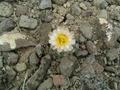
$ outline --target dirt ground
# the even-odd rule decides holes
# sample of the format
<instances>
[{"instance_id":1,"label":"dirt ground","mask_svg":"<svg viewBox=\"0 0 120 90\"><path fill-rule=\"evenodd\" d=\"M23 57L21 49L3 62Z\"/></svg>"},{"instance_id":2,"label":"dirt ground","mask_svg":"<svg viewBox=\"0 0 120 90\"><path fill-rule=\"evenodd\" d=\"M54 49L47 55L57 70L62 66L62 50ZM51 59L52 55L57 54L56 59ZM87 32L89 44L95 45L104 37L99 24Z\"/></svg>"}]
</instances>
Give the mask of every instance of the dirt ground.
<instances>
[{"instance_id":1,"label":"dirt ground","mask_svg":"<svg viewBox=\"0 0 120 90\"><path fill-rule=\"evenodd\" d=\"M0 0L0 90L120 90L120 0ZM70 31L74 32L76 42L74 46L72 51L59 53L55 50L52 49L49 43L49 39L48 34L60 26L66 26Z\"/></svg>"}]
</instances>

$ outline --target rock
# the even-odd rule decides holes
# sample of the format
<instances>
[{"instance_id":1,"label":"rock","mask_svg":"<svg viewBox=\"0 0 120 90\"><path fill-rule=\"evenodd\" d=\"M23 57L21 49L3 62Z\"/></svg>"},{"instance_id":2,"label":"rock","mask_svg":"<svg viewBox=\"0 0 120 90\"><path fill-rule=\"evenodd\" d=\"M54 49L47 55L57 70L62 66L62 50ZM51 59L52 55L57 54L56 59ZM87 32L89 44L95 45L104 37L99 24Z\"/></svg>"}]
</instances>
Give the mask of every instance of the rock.
<instances>
[{"instance_id":1,"label":"rock","mask_svg":"<svg viewBox=\"0 0 120 90\"><path fill-rule=\"evenodd\" d=\"M16 2L16 0L5 0L3 1L10 2Z\"/></svg>"},{"instance_id":2,"label":"rock","mask_svg":"<svg viewBox=\"0 0 120 90\"><path fill-rule=\"evenodd\" d=\"M119 58L119 49L111 48L113 49L108 50L106 54L106 55L110 61L112 61L118 58Z\"/></svg>"},{"instance_id":3,"label":"rock","mask_svg":"<svg viewBox=\"0 0 120 90\"><path fill-rule=\"evenodd\" d=\"M19 26L25 28L31 29L35 29L36 28L38 24L37 20L33 18L29 18L28 16L24 15L23 14L20 18L19 22Z\"/></svg>"},{"instance_id":4,"label":"rock","mask_svg":"<svg viewBox=\"0 0 120 90\"><path fill-rule=\"evenodd\" d=\"M52 12L49 10L45 10L47 11L41 11L40 17L42 22L47 22L47 23L51 21L53 18Z\"/></svg>"},{"instance_id":5,"label":"rock","mask_svg":"<svg viewBox=\"0 0 120 90\"><path fill-rule=\"evenodd\" d=\"M109 12L109 15L111 19L120 21L120 12L119 14L120 10L120 6L112 5L108 8Z\"/></svg>"},{"instance_id":6,"label":"rock","mask_svg":"<svg viewBox=\"0 0 120 90\"><path fill-rule=\"evenodd\" d=\"M74 16L72 16L72 15L68 13L66 16L67 20L74 20Z\"/></svg>"},{"instance_id":7,"label":"rock","mask_svg":"<svg viewBox=\"0 0 120 90\"><path fill-rule=\"evenodd\" d=\"M81 1L80 6L83 10L87 10L87 9L86 5L82 2Z\"/></svg>"},{"instance_id":8,"label":"rock","mask_svg":"<svg viewBox=\"0 0 120 90\"><path fill-rule=\"evenodd\" d=\"M34 41L29 37L25 35L18 32L10 32L6 33L0 36L0 51L7 51L14 50L18 48L31 46L35 46L36 45Z\"/></svg>"},{"instance_id":9,"label":"rock","mask_svg":"<svg viewBox=\"0 0 120 90\"><path fill-rule=\"evenodd\" d=\"M79 51L75 51L77 52L75 53L77 57L86 56L88 55L88 51L86 50L77 50Z\"/></svg>"},{"instance_id":10,"label":"rock","mask_svg":"<svg viewBox=\"0 0 120 90\"><path fill-rule=\"evenodd\" d=\"M3 32L10 31L14 29L15 25L15 22L11 19L7 18L3 20L0 24L0 34Z\"/></svg>"},{"instance_id":11,"label":"rock","mask_svg":"<svg viewBox=\"0 0 120 90\"><path fill-rule=\"evenodd\" d=\"M4 57L0 56L0 68L4 67L3 66L3 58Z\"/></svg>"},{"instance_id":12,"label":"rock","mask_svg":"<svg viewBox=\"0 0 120 90\"><path fill-rule=\"evenodd\" d=\"M15 65L18 61L18 55L16 53L10 52L9 51L7 59L7 63L10 65Z\"/></svg>"},{"instance_id":13,"label":"rock","mask_svg":"<svg viewBox=\"0 0 120 90\"><path fill-rule=\"evenodd\" d=\"M107 12L104 8L103 10L100 10L98 17L99 18L103 18L107 20L108 16Z\"/></svg>"},{"instance_id":14,"label":"rock","mask_svg":"<svg viewBox=\"0 0 120 90\"><path fill-rule=\"evenodd\" d=\"M43 53L43 49L40 44L38 44L35 49L35 51L38 57L40 58L41 57Z\"/></svg>"},{"instance_id":15,"label":"rock","mask_svg":"<svg viewBox=\"0 0 120 90\"><path fill-rule=\"evenodd\" d=\"M97 54L97 49L96 45L92 42L91 41L87 41L86 45L89 53L93 54Z\"/></svg>"},{"instance_id":16,"label":"rock","mask_svg":"<svg viewBox=\"0 0 120 90\"><path fill-rule=\"evenodd\" d=\"M53 82L51 78L49 78L46 80L41 84L40 85L37 90L44 90L51 89L53 85Z\"/></svg>"},{"instance_id":17,"label":"rock","mask_svg":"<svg viewBox=\"0 0 120 90\"><path fill-rule=\"evenodd\" d=\"M81 10L78 3L74 3L71 7L71 14L77 16L79 16L81 12Z\"/></svg>"},{"instance_id":18,"label":"rock","mask_svg":"<svg viewBox=\"0 0 120 90\"><path fill-rule=\"evenodd\" d=\"M70 76L74 70L76 65L76 59L77 61L76 57L72 56L65 56L65 57L61 59L61 62L59 68L60 66L60 70L62 74L66 76Z\"/></svg>"},{"instance_id":19,"label":"rock","mask_svg":"<svg viewBox=\"0 0 120 90\"><path fill-rule=\"evenodd\" d=\"M60 5L62 5L68 1L69 0L52 0L53 2L54 3Z\"/></svg>"},{"instance_id":20,"label":"rock","mask_svg":"<svg viewBox=\"0 0 120 90\"><path fill-rule=\"evenodd\" d=\"M26 6L20 5L16 5L16 11L15 12L16 16L27 15L28 13L28 7Z\"/></svg>"},{"instance_id":21,"label":"rock","mask_svg":"<svg viewBox=\"0 0 120 90\"><path fill-rule=\"evenodd\" d=\"M48 55L44 56L41 60L41 63L39 67L35 72L28 80L26 83L27 90L36 90L37 88L42 82L43 81L45 76L46 76L47 71L50 66L51 62L51 57Z\"/></svg>"},{"instance_id":22,"label":"rock","mask_svg":"<svg viewBox=\"0 0 120 90\"><path fill-rule=\"evenodd\" d=\"M104 0L95 0L93 1L95 6L101 9L105 9L108 5L108 3Z\"/></svg>"},{"instance_id":23,"label":"rock","mask_svg":"<svg viewBox=\"0 0 120 90\"><path fill-rule=\"evenodd\" d=\"M0 2L0 16L3 16L8 17L13 13L13 9L12 5L6 2Z\"/></svg>"},{"instance_id":24,"label":"rock","mask_svg":"<svg viewBox=\"0 0 120 90\"><path fill-rule=\"evenodd\" d=\"M80 30L84 37L88 39L91 39L93 35L93 30L90 24L88 23L82 23L80 27Z\"/></svg>"},{"instance_id":25,"label":"rock","mask_svg":"<svg viewBox=\"0 0 120 90\"><path fill-rule=\"evenodd\" d=\"M65 83L64 76L62 75L52 75L54 85L56 86L60 86L64 84Z\"/></svg>"},{"instance_id":26,"label":"rock","mask_svg":"<svg viewBox=\"0 0 120 90\"><path fill-rule=\"evenodd\" d=\"M41 44L45 44L48 43L49 38L48 35L50 31L51 33L52 27L50 23L42 23L41 25L37 27L34 33L34 37L36 37L36 38Z\"/></svg>"},{"instance_id":27,"label":"rock","mask_svg":"<svg viewBox=\"0 0 120 90\"><path fill-rule=\"evenodd\" d=\"M38 65L39 64L39 60L35 52L32 52L29 57L29 61L27 61L31 64L29 65Z\"/></svg>"},{"instance_id":28,"label":"rock","mask_svg":"<svg viewBox=\"0 0 120 90\"><path fill-rule=\"evenodd\" d=\"M17 63L15 68L17 72L22 72L26 70L27 68L26 64L24 63Z\"/></svg>"},{"instance_id":29,"label":"rock","mask_svg":"<svg viewBox=\"0 0 120 90\"><path fill-rule=\"evenodd\" d=\"M16 73L11 67L7 66L6 65L6 70L7 78L8 82L11 82L15 79Z\"/></svg>"},{"instance_id":30,"label":"rock","mask_svg":"<svg viewBox=\"0 0 120 90\"><path fill-rule=\"evenodd\" d=\"M85 75L89 75L87 76L91 75L100 74L104 71L103 65L102 67L97 61L96 63L95 56L93 55L88 56L86 59L87 60L83 62L81 69L81 73Z\"/></svg>"},{"instance_id":31,"label":"rock","mask_svg":"<svg viewBox=\"0 0 120 90\"><path fill-rule=\"evenodd\" d=\"M78 38L79 42L85 42L86 40L86 38L82 35L81 34Z\"/></svg>"},{"instance_id":32,"label":"rock","mask_svg":"<svg viewBox=\"0 0 120 90\"><path fill-rule=\"evenodd\" d=\"M51 0L41 0L40 6L39 4L40 9L43 9L52 8L52 4Z\"/></svg>"},{"instance_id":33,"label":"rock","mask_svg":"<svg viewBox=\"0 0 120 90\"><path fill-rule=\"evenodd\" d=\"M109 72L114 73L118 70L115 69L115 67L111 66L105 66L105 71Z\"/></svg>"}]
</instances>

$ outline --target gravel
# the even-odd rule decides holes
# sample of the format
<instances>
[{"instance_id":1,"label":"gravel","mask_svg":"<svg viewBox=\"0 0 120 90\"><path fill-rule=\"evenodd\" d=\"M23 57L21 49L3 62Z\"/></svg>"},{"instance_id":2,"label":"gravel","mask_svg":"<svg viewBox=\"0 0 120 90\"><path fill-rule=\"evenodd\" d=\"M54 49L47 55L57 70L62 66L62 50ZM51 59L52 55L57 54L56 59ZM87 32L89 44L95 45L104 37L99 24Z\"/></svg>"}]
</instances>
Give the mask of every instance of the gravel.
<instances>
[{"instance_id":1,"label":"gravel","mask_svg":"<svg viewBox=\"0 0 120 90\"><path fill-rule=\"evenodd\" d=\"M20 90L18 89L25 90L120 90L120 61L119 63L120 55L120 0L0 0L0 90ZM70 31L74 33L75 44L72 51L68 52L63 52L59 53L51 47L49 43L49 39L48 35L55 30L59 26L63 26L67 27Z\"/></svg>"}]
</instances>

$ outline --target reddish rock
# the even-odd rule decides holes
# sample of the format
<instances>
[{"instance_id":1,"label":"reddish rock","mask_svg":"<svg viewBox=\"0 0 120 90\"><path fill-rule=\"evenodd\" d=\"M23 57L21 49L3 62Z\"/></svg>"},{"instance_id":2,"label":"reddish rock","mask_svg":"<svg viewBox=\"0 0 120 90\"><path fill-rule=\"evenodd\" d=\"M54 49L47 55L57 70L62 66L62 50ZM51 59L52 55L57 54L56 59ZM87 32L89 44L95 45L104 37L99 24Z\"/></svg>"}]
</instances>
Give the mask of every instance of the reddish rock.
<instances>
[{"instance_id":1,"label":"reddish rock","mask_svg":"<svg viewBox=\"0 0 120 90\"><path fill-rule=\"evenodd\" d=\"M52 75L54 85L56 86L60 86L64 84L65 80L64 81L64 76L62 75Z\"/></svg>"}]
</instances>

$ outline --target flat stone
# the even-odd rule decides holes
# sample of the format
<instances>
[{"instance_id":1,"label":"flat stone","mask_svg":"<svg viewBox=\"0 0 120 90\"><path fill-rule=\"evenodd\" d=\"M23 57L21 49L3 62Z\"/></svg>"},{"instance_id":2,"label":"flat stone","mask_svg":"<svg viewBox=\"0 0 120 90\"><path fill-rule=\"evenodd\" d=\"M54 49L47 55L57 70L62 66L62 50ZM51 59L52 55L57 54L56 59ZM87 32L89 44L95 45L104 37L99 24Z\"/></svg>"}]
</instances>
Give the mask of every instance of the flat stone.
<instances>
[{"instance_id":1,"label":"flat stone","mask_svg":"<svg viewBox=\"0 0 120 90\"><path fill-rule=\"evenodd\" d=\"M41 10L42 9L51 8L52 7L52 3L51 0L41 0L41 2L39 6Z\"/></svg>"},{"instance_id":2,"label":"flat stone","mask_svg":"<svg viewBox=\"0 0 120 90\"><path fill-rule=\"evenodd\" d=\"M110 18L114 20L118 20L120 23L120 12L119 14L120 10L120 6L112 5L108 8L109 10L109 14Z\"/></svg>"},{"instance_id":3,"label":"flat stone","mask_svg":"<svg viewBox=\"0 0 120 90\"><path fill-rule=\"evenodd\" d=\"M15 65L18 61L18 55L16 53L10 52L8 54L7 63L10 65Z\"/></svg>"},{"instance_id":4,"label":"flat stone","mask_svg":"<svg viewBox=\"0 0 120 90\"><path fill-rule=\"evenodd\" d=\"M31 29L35 29L36 28L38 24L37 20L33 18L29 18L28 16L24 15L23 14L20 18L19 22L19 26L25 28Z\"/></svg>"},{"instance_id":5,"label":"flat stone","mask_svg":"<svg viewBox=\"0 0 120 90\"><path fill-rule=\"evenodd\" d=\"M87 6L82 2L81 1L80 6L83 10L87 10Z\"/></svg>"},{"instance_id":6,"label":"flat stone","mask_svg":"<svg viewBox=\"0 0 120 90\"><path fill-rule=\"evenodd\" d=\"M108 3L104 0L94 0L94 5L99 8L101 9L105 9L108 5Z\"/></svg>"},{"instance_id":7,"label":"flat stone","mask_svg":"<svg viewBox=\"0 0 120 90\"><path fill-rule=\"evenodd\" d=\"M60 70L62 74L66 76L70 76L75 68L77 58L76 60L76 57L72 56L65 56L65 57L61 59L61 62L59 68L60 66Z\"/></svg>"},{"instance_id":8,"label":"flat stone","mask_svg":"<svg viewBox=\"0 0 120 90\"><path fill-rule=\"evenodd\" d=\"M54 85L56 86L60 86L64 84L65 83L65 79L63 75L52 75Z\"/></svg>"},{"instance_id":9,"label":"flat stone","mask_svg":"<svg viewBox=\"0 0 120 90\"><path fill-rule=\"evenodd\" d=\"M112 61L118 58L119 58L119 49L117 49L113 48L113 49L108 50L106 55L110 61Z\"/></svg>"},{"instance_id":10,"label":"flat stone","mask_svg":"<svg viewBox=\"0 0 120 90\"><path fill-rule=\"evenodd\" d=\"M44 90L51 89L53 85L53 83L52 78L49 78L42 83L40 85L37 90Z\"/></svg>"},{"instance_id":11,"label":"flat stone","mask_svg":"<svg viewBox=\"0 0 120 90\"><path fill-rule=\"evenodd\" d=\"M81 12L81 10L78 3L74 3L71 7L71 11L72 15L79 16Z\"/></svg>"},{"instance_id":12,"label":"flat stone","mask_svg":"<svg viewBox=\"0 0 120 90\"><path fill-rule=\"evenodd\" d=\"M76 56L78 57L83 56L87 56L88 55L88 51L86 50L79 50L77 51L76 52Z\"/></svg>"},{"instance_id":13,"label":"flat stone","mask_svg":"<svg viewBox=\"0 0 120 90\"><path fill-rule=\"evenodd\" d=\"M15 68L17 72L22 72L26 70L27 68L27 67L25 63L18 63Z\"/></svg>"},{"instance_id":14,"label":"flat stone","mask_svg":"<svg viewBox=\"0 0 120 90\"><path fill-rule=\"evenodd\" d=\"M15 22L11 19L7 18L3 20L0 24L0 34L5 32L13 30L15 26Z\"/></svg>"},{"instance_id":15,"label":"flat stone","mask_svg":"<svg viewBox=\"0 0 120 90\"><path fill-rule=\"evenodd\" d=\"M80 30L84 37L88 38L86 39L91 39L93 35L93 31L92 26L88 23L82 23L80 27Z\"/></svg>"},{"instance_id":16,"label":"flat stone","mask_svg":"<svg viewBox=\"0 0 120 90\"><path fill-rule=\"evenodd\" d=\"M4 34L0 36L0 51L7 51L14 50L18 48L31 46L35 46L36 45L34 41L32 39L25 35L18 32L7 32L9 33L4 33Z\"/></svg>"},{"instance_id":17,"label":"flat stone","mask_svg":"<svg viewBox=\"0 0 120 90\"><path fill-rule=\"evenodd\" d=\"M53 2L54 3L60 5L66 4L65 3L69 0L52 0Z\"/></svg>"},{"instance_id":18,"label":"flat stone","mask_svg":"<svg viewBox=\"0 0 120 90\"><path fill-rule=\"evenodd\" d=\"M29 57L29 61L27 61L31 64L29 65L38 65L39 64L39 60L35 52L32 52Z\"/></svg>"},{"instance_id":19,"label":"flat stone","mask_svg":"<svg viewBox=\"0 0 120 90\"><path fill-rule=\"evenodd\" d=\"M0 2L0 16L3 16L8 17L13 13L13 9L12 5L6 2Z\"/></svg>"},{"instance_id":20,"label":"flat stone","mask_svg":"<svg viewBox=\"0 0 120 90\"><path fill-rule=\"evenodd\" d=\"M107 10L103 9L104 10L100 10L98 17L99 18L103 18L107 20L108 17Z\"/></svg>"},{"instance_id":21,"label":"flat stone","mask_svg":"<svg viewBox=\"0 0 120 90\"><path fill-rule=\"evenodd\" d=\"M97 54L97 49L96 45L92 42L91 41L87 41L86 45L89 53L93 54Z\"/></svg>"},{"instance_id":22,"label":"flat stone","mask_svg":"<svg viewBox=\"0 0 120 90\"><path fill-rule=\"evenodd\" d=\"M16 11L15 12L16 16L27 15L28 13L28 7L26 6L20 5L16 5Z\"/></svg>"}]
</instances>

